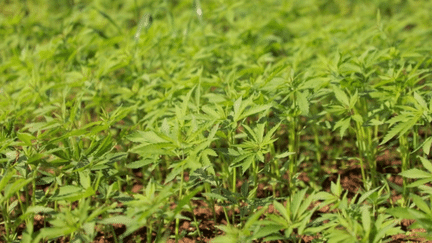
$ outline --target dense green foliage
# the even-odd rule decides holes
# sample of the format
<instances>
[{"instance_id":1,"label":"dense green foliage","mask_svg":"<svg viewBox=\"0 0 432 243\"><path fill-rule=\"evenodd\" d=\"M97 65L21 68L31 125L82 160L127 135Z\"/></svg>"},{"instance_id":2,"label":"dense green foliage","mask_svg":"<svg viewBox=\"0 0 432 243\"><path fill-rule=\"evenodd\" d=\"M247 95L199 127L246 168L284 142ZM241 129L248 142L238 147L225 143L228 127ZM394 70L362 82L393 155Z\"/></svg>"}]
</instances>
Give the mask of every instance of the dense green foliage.
<instances>
[{"instance_id":1,"label":"dense green foliage","mask_svg":"<svg viewBox=\"0 0 432 243\"><path fill-rule=\"evenodd\" d=\"M274 1L186 0L130 1L112 0L8 0L0 2L0 220L1 240L7 242L36 242L64 237L74 242L91 242L102 235L119 242L132 235L136 241L161 242L189 237L198 241L205 238L193 210L199 200L211 210L214 224L213 242L243 242L279 240L299 243L304 236L313 236L316 242L382 242L404 232L398 223L403 219L415 219L410 228L423 228L426 234L432 232L432 168L430 153L432 138L432 29L431 0L290 0ZM350 168L359 168L360 180L358 190L352 196L343 188L339 179L330 182L331 176ZM401 163L392 164L393 173L385 173L378 157L388 153ZM127 230L118 236L113 224L124 224ZM217 220L215 210L221 206L225 224ZM182 230L179 224L184 221L191 222L192 231ZM393 179L399 176L404 178L399 184Z\"/></svg>"}]
</instances>

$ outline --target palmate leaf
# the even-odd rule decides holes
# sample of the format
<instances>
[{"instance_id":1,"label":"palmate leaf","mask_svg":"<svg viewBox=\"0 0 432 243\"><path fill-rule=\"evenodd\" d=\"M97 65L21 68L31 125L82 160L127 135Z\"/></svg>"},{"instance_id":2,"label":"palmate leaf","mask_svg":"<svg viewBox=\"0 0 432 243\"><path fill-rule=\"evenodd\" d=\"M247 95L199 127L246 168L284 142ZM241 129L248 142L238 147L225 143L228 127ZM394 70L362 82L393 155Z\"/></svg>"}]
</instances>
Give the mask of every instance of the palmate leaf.
<instances>
[{"instance_id":1,"label":"palmate leaf","mask_svg":"<svg viewBox=\"0 0 432 243\"><path fill-rule=\"evenodd\" d=\"M428 178L432 179L432 174L415 168L413 169L407 170L400 173L400 175L407 178L416 179L421 179Z\"/></svg>"},{"instance_id":2,"label":"palmate leaf","mask_svg":"<svg viewBox=\"0 0 432 243\"><path fill-rule=\"evenodd\" d=\"M144 158L146 159L143 159L129 163L125 166L128 168L133 169L141 168L148 165L156 162L156 160L148 158Z\"/></svg>"},{"instance_id":3,"label":"palmate leaf","mask_svg":"<svg viewBox=\"0 0 432 243\"><path fill-rule=\"evenodd\" d=\"M254 236L256 239L260 239L267 236L274 234L276 234L270 237L273 237L271 240L282 240L283 238L281 234L279 233L284 227L280 225L266 225L268 226L261 227L254 235ZM263 239L267 242L270 241L270 239L271 238L269 238ZM261 221L260 223L262 223Z\"/></svg>"},{"instance_id":4,"label":"palmate leaf","mask_svg":"<svg viewBox=\"0 0 432 243\"><path fill-rule=\"evenodd\" d=\"M212 107L208 106L210 105L205 105L201 107L202 111L209 117L209 120L219 121L223 121L227 119L225 112L221 106L216 104Z\"/></svg>"},{"instance_id":5,"label":"palmate leaf","mask_svg":"<svg viewBox=\"0 0 432 243\"><path fill-rule=\"evenodd\" d=\"M407 178L416 179L420 179L408 185L408 187L418 187L432 181L432 165L430 161L429 161L425 158L418 156L420 159L425 169L426 169L430 172L420 170L415 168L401 172L400 175Z\"/></svg>"},{"instance_id":6,"label":"palmate leaf","mask_svg":"<svg viewBox=\"0 0 432 243\"><path fill-rule=\"evenodd\" d=\"M242 167L242 175L244 175L244 174L249 168L255 160L255 156L253 155L249 156L248 156L241 165Z\"/></svg>"},{"instance_id":7,"label":"palmate leaf","mask_svg":"<svg viewBox=\"0 0 432 243\"><path fill-rule=\"evenodd\" d=\"M425 169L427 169L431 174L432 177L432 163L430 161L423 157L418 156L418 157L420 160Z\"/></svg>"},{"instance_id":8,"label":"palmate leaf","mask_svg":"<svg viewBox=\"0 0 432 243\"><path fill-rule=\"evenodd\" d=\"M414 209L410 208L405 208L399 207L397 208L391 208L386 210L386 212L393 216L397 218L407 219L411 219L424 218L424 214Z\"/></svg>"},{"instance_id":9,"label":"palmate leaf","mask_svg":"<svg viewBox=\"0 0 432 243\"><path fill-rule=\"evenodd\" d=\"M133 142L142 143L161 143L168 142L168 141L157 134L156 132L152 131L146 131L148 132L140 131L138 130L131 134L126 137L129 140Z\"/></svg>"},{"instance_id":10,"label":"palmate leaf","mask_svg":"<svg viewBox=\"0 0 432 243\"><path fill-rule=\"evenodd\" d=\"M409 196L413 199L413 201L417 207L427 215L431 217L432 220L432 211L430 207L424 200L424 199L417 195L413 194Z\"/></svg>"},{"instance_id":11,"label":"palmate leaf","mask_svg":"<svg viewBox=\"0 0 432 243\"><path fill-rule=\"evenodd\" d=\"M234 102L233 107L234 112L233 113L233 122L237 122L241 120L254 114L256 114L269 109L273 106L271 104L259 105L254 104L252 100L252 96L246 100L244 100L240 97Z\"/></svg>"},{"instance_id":12,"label":"palmate leaf","mask_svg":"<svg viewBox=\"0 0 432 243\"><path fill-rule=\"evenodd\" d=\"M35 239L34 238L33 243L36 243L41 242L42 239L53 239L61 236L65 236L70 234L76 231L78 229L73 227L65 225L66 226L58 227L53 227L45 228L41 229L39 233Z\"/></svg>"},{"instance_id":13,"label":"palmate leaf","mask_svg":"<svg viewBox=\"0 0 432 243\"><path fill-rule=\"evenodd\" d=\"M292 214L292 218L295 219L299 216L301 215L298 215L304 212L299 212L299 210L301 203L304 199L305 195L307 189L303 189L295 194L291 197L292 202L291 203L291 207L290 209ZM311 200L311 198L307 198L309 199L306 199L305 204L307 204L307 202ZM309 206L308 204L307 206Z\"/></svg>"},{"instance_id":14,"label":"palmate leaf","mask_svg":"<svg viewBox=\"0 0 432 243\"><path fill-rule=\"evenodd\" d=\"M1 193L10 182L11 184L11 180L17 172L15 169L11 169L6 171L6 174L3 174L0 181L0 191Z\"/></svg>"},{"instance_id":15,"label":"palmate leaf","mask_svg":"<svg viewBox=\"0 0 432 243\"><path fill-rule=\"evenodd\" d=\"M273 137L273 136L276 131L279 127L281 123L279 123L276 125L271 129L267 132L263 140L262 139L262 144L264 145L273 143L273 142L277 140L271 138Z\"/></svg>"},{"instance_id":16,"label":"palmate leaf","mask_svg":"<svg viewBox=\"0 0 432 243\"><path fill-rule=\"evenodd\" d=\"M130 149L130 153L131 152L139 154L143 156L154 155L175 155L175 153L170 150L176 147L176 146L171 143L158 143L156 144L150 144L146 145L146 144L136 146Z\"/></svg>"},{"instance_id":17,"label":"palmate leaf","mask_svg":"<svg viewBox=\"0 0 432 243\"><path fill-rule=\"evenodd\" d=\"M32 135L28 133L19 133L18 131L17 136L25 145L30 146L32 145L32 140L34 140L37 138Z\"/></svg>"},{"instance_id":18,"label":"palmate leaf","mask_svg":"<svg viewBox=\"0 0 432 243\"><path fill-rule=\"evenodd\" d=\"M350 126L351 119L349 116L348 118L342 119L337 122L334 127L333 130L334 131L339 128L340 128L340 134L341 138L344 136L345 132Z\"/></svg>"},{"instance_id":19,"label":"palmate leaf","mask_svg":"<svg viewBox=\"0 0 432 243\"><path fill-rule=\"evenodd\" d=\"M3 182L9 183L6 187L5 185L4 194L2 196L0 192L0 204L1 204L8 200L13 196L20 190L28 184L33 180L33 178L25 179L18 179L16 180L12 183L10 183L10 179L12 178L4 177L3 176L1 183L1 184L5 183ZM2 185L0 185L2 187L4 186ZM1 193L1 189L0 191Z\"/></svg>"},{"instance_id":20,"label":"palmate leaf","mask_svg":"<svg viewBox=\"0 0 432 243\"><path fill-rule=\"evenodd\" d=\"M114 146L113 141L113 139L111 135L109 135L105 137L105 138L98 141L97 144L98 145L96 149L89 154L89 155L93 155L95 157L100 157L112 150Z\"/></svg>"},{"instance_id":21,"label":"palmate leaf","mask_svg":"<svg viewBox=\"0 0 432 243\"><path fill-rule=\"evenodd\" d=\"M254 114L256 114L269 109L273 106L271 104L267 104L265 105L255 105L250 108L239 117L238 120L240 120Z\"/></svg>"},{"instance_id":22,"label":"palmate leaf","mask_svg":"<svg viewBox=\"0 0 432 243\"><path fill-rule=\"evenodd\" d=\"M255 159L255 153L247 152L249 153L242 154L237 157L232 163L230 166L231 168L235 168L241 166L242 168L242 174L244 174L254 161Z\"/></svg>"},{"instance_id":23,"label":"palmate leaf","mask_svg":"<svg viewBox=\"0 0 432 243\"><path fill-rule=\"evenodd\" d=\"M254 224L258 221L259 217L268 209L268 206L265 206L258 211L254 213L254 214L250 216L244 225L244 229L243 232L248 233L248 232L253 225Z\"/></svg>"},{"instance_id":24,"label":"palmate leaf","mask_svg":"<svg viewBox=\"0 0 432 243\"><path fill-rule=\"evenodd\" d=\"M334 93L337 100L346 107L350 107L350 102L348 97L345 92L338 87L339 86L333 85L332 88Z\"/></svg>"},{"instance_id":25,"label":"palmate leaf","mask_svg":"<svg viewBox=\"0 0 432 243\"><path fill-rule=\"evenodd\" d=\"M182 211L184 206L187 205L194 196L203 189L203 186L198 186L198 187L194 189L194 190L190 192L186 195L178 202L176 207L174 211L174 214L175 216Z\"/></svg>"},{"instance_id":26,"label":"palmate leaf","mask_svg":"<svg viewBox=\"0 0 432 243\"><path fill-rule=\"evenodd\" d=\"M420 117L421 116L416 116L412 117L406 118L408 119L403 122L401 122L390 129L388 133L384 136L383 141L379 144L381 145L386 143L390 140L397 135L399 137L403 135L417 123Z\"/></svg>"},{"instance_id":27,"label":"palmate leaf","mask_svg":"<svg viewBox=\"0 0 432 243\"><path fill-rule=\"evenodd\" d=\"M70 185L65 185L67 186L60 187L59 193L55 195L50 198L50 200L57 201L61 200L65 200L71 202L79 200L85 198L89 197L95 194L95 191L90 187L86 188L85 190L81 187L74 186Z\"/></svg>"},{"instance_id":28,"label":"palmate leaf","mask_svg":"<svg viewBox=\"0 0 432 243\"><path fill-rule=\"evenodd\" d=\"M255 131L247 125L245 124L243 124L243 127L245 128L245 132L249 135L248 136L252 137L253 141L257 143L260 143L260 140L262 140L262 138L264 130L264 125L263 123L259 123L258 125L257 123L257 129L255 129L259 131ZM243 145L242 147L244 147Z\"/></svg>"},{"instance_id":29,"label":"palmate leaf","mask_svg":"<svg viewBox=\"0 0 432 243\"><path fill-rule=\"evenodd\" d=\"M419 107L417 106L418 109L423 110L428 110L428 106L426 102L423 98L424 97L420 96L417 92L414 92L413 96L416 101L418 102L419 106Z\"/></svg>"},{"instance_id":30,"label":"palmate leaf","mask_svg":"<svg viewBox=\"0 0 432 243\"><path fill-rule=\"evenodd\" d=\"M123 224L126 226L128 226L134 223L133 219L127 216L121 215L116 215L116 216L104 219L99 221L99 223L104 224Z\"/></svg>"}]
</instances>

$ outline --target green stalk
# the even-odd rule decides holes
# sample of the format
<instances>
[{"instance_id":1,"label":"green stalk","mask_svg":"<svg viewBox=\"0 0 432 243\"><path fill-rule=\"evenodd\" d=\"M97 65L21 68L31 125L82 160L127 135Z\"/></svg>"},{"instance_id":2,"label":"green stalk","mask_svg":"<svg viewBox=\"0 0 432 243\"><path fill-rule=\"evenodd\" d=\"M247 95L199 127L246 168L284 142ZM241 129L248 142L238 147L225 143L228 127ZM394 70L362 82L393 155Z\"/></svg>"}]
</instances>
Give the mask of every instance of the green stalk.
<instances>
[{"instance_id":1,"label":"green stalk","mask_svg":"<svg viewBox=\"0 0 432 243\"><path fill-rule=\"evenodd\" d=\"M271 144L270 147L272 155L273 161L270 162L271 175L273 176L274 174L278 181L280 178L281 180L280 175L278 160L274 158L275 153L276 154L274 146L274 144ZM276 188L277 182L276 182L272 183L273 198L276 198ZM281 187L279 187L279 190L281 190ZM279 192L281 193L281 191ZM279 194L281 195L283 194Z\"/></svg>"},{"instance_id":2,"label":"green stalk","mask_svg":"<svg viewBox=\"0 0 432 243\"><path fill-rule=\"evenodd\" d=\"M364 155L365 150L364 145L362 129L361 125L357 122L355 122L356 124L356 132L357 144L359 151L360 163L361 169L361 173L364 186L365 185L367 184L367 180L364 169L364 162L365 158L367 160Z\"/></svg>"},{"instance_id":3,"label":"green stalk","mask_svg":"<svg viewBox=\"0 0 432 243\"><path fill-rule=\"evenodd\" d=\"M318 163L321 164L321 158L322 158L320 146L320 141L318 132L315 124L313 124L312 127L314 135L314 141L316 148L316 158Z\"/></svg>"},{"instance_id":4,"label":"green stalk","mask_svg":"<svg viewBox=\"0 0 432 243\"><path fill-rule=\"evenodd\" d=\"M234 193L236 192L236 188L237 172L237 168L232 168L232 192ZM228 135L229 140L231 145L235 145L235 141L234 130L231 130L229 134ZM231 209L232 211L232 223L235 224L235 205L232 205ZM227 221L229 221L228 219Z\"/></svg>"},{"instance_id":5,"label":"green stalk","mask_svg":"<svg viewBox=\"0 0 432 243\"><path fill-rule=\"evenodd\" d=\"M295 152L295 154L290 155L289 158L289 184L290 194L293 193L294 187L293 182L295 174L296 176L297 170L297 166L298 146L298 136L296 126L297 126L297 122L295 117L291 117L291 122L289 126L289 133L288 138L289 142L288 147L289 152ZM288 118L289 122L290 118Z\"/></svg>"},{"instance_id":6,"label":"green stalk","mask_svg":"<svg viewBox=\"0 0 432 243\"><path fill-rule=\"evenodd\" d=\"M9 201L7 201L5 209L3 206L2 209L3 209L2 212L4 220L5 234L5 236L3 236L6 240L6 242L9 242L10 240L10 238L9 238L11 234L10 235L9 221L10 223L9 215L7 211L7 209L9 206Z\"/></svg>"},{"instance_id":7,"label":"green stalk","mask_svg":"<svg viewBox=\"0 0 432 243\"><path fill-rule=\"evenodd\" d=\"M228 214L225 207L223 207L224 214L227 222L228 227L230 224L230 222ZM234 222L233 223L234 225Z\"/></svg>"},{"instance_id":8,"label":"green stalk","mask_svg":"<svg viewBox=\"0 0 432 243\"><path fill-rule=\"evenodd\" d=\"M193 216L193 217L195 224L196 228L198 232L199 237L203 237L202 236L201 232L199 228L199 224L193 211L192 205L190 201L189 200L189 205L191 212L191 213Z\"/></svg>"},{"instance_id":9,"label":"green stalk","mask_svg":"<svg viewBox=\"0 0 432 243\"><path fill-rule=\"evenodd\" d=\"M180 187L179 194L179 199L177 200L181 201L182 197L183 184L184 180L184 165L183 163L182 167ZM179 237L179 227L180 219L178 218L176 218L176 222L175 235L175 242L178 243Z\"/></svg>"},{"instance_id":10,"label":"green stalk","mask_svg":"<svg viewBox=\"0 0 432 243\"><path fill-rule=\"evenodd\" d=\"M213 215L213 219L215 223L216 221L216 217L215 206L215 202L213 198L209 198L209 200L211 208ZM204 186L206 193L210 193L211 192L211 188L209 183L205 182L204 185Z\"/></svg>"},{"instance_id":11,"label":"green stalk","mask_svg":"<svg viewBox=\"0 0 432 243\"><path fill-rule=\"evenodd\" d=\"M252 164L252 168L253 172L254 182L253 187L256 188L258 184L258 167L257 162L255 159L254 162ZM254 199L256 196L257 190L255 190L254 193Z\"/></svg>"},{"instance_id":12,"label":"green stalk","mask_svg":"<svg viewBox=\"0 0 432 243\"><path fill-rule=\"evenodd\" d=\"M151 226L147 227L147 242L151 242L152 241L151 237L152 239L152 229L153 231L152 226L154 225L150 223L150 225Z\"/></svg>"},{"instance_id":13,"label":"green stalk","mask_svg":"<svg viewBox=\"0 0 432 243\"><path fill-rule=\"evenodd\" d=\"M232 184L233 182L232 189L233 193L237 192L236 191L236 169L238 168L233 168L233 180ZM232 223L235 224L235 205L233 205L232 208Z\"/></svg>"},{"instance_id":14,"label":"green stalk","mask_svg":"<svg viewBox=\"0 0 432 243\"><path fill-rule=\"evenodd\" d=\"M399 137L400 149L400 154L402 162L402 164L401 168L402 172L408 170L409 166L409 150L407 138L407 135L403 135ZM408 199L407 180L407 178L403 177L403 193L404 203L406 203Z\"/></svg>"},{"instance_id":15,"label":"green stalk","mask_svg":"<svg viewBox=\"0 0 432 243\"><path fill-rule=\"evenodd\" d=\"M34 206L36 201L35 197L36 193L36 182L37 172L40 166L40 165L39 163L33 172L32 179L33 179L32 182L32 189L33 191L32 196L32 200L31 205Z\"/></svg>"}]
</instances>

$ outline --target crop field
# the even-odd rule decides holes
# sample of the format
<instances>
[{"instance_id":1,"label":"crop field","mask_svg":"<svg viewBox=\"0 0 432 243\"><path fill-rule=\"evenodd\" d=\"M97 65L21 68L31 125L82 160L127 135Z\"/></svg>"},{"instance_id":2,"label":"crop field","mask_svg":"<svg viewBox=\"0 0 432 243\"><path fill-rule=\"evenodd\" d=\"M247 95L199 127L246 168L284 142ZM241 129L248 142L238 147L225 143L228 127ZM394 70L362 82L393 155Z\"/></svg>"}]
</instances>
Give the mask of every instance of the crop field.
<instances>
[{"instance_id":1,"label":"crop field","mask_svg":"<svg viewBox=\"0 0 432 243\"><path fill-rule=\"evenodd\" d=\"M116 242L183 242L243 243L250 242L359 242L364 243L395 242L432 242L432 20L432 0L263 0L257 1L203 0L4 0L0 2L0 242Z\"/></svg>"}]
</instances>

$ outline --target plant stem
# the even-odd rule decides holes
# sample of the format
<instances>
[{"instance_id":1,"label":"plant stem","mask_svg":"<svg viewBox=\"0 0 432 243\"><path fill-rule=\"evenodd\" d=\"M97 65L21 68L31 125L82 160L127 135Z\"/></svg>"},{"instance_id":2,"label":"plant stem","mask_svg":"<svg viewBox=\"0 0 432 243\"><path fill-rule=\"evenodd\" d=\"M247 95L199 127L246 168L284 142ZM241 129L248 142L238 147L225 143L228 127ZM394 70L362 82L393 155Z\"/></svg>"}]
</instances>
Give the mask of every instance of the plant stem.
<instances>
[{"instance_id":1,"label":"plant stem","mask_svg":"<svg viewBox=\"0 0 432 243\"><path fill-rule=\"evenodd\" d=\"M360 162L361 172L362 177L363 185L366 186L368 179L366 176L364 166L364 161L368 162L367 161L367 159L365 155L365 148L363 131L360 123L359 122L355 122L356 126L356 131L357 145L359 152L359 158Z\"/></svg>"},{"instance_id":2,"label":"plant stem","mask_svg":"<svg viewBox=\"0 0 432 243\"><path fill-rule=\"evenodd\" d=\"M297 128L297 121L296 117L289 117L288 120L290 122L289 126L289 130L288 141L289 139L288 150L289 152L293 152L296 153L289 156L289 188L290 194L294 193L294 185L293 181L295 176L297 172L297 167L298 145L298 136L296 126Z\"/></svg>"},{"instance_id":3,"label":"plant stem","mask_svg":"<svg viewBox=\"0 0 432 243\"><path fill-rule=\"evenodd\" d=\"M213 215L213 219L215 223L216 221L216 217L215 206L215 202L213 198L209 198L209 200L211 208ZM206 193L210 193L211 192L211 188L209 183L205 182L204 185L204 186Z\"/></svg>"},{"instance_id":4,"label":"plant stem","mask_svg":"<svg viewBox=\"0 0 432 243\"><path fill-rule=\"evenodd\" d=\"M193 211L193 208L191 203L189 200L189 206L190 208L192 216L193 214L194 223L195 221L195 226L199 236L199 237L203 236L201 234L201 232L199 228L199 224Z\"/></svg>"},{"instance_id":5,"label":"plant stem","mask_svg":"<svg viewBox=\"0 0 432 243\"><path fill-rule=\"evenodd\" d=\"M184 180L184 164L182 165L181 174L181 179L179 193L179 199L177 200L181 201L182 197L183 184ZM179 239L179 226L180 220L177 216L176 220L175 237L175 242L177 243Z\"/></svg>"},{"instance_id":6,"label":"plant stem","mask_svg":"<svg viewBox=\"0 0 432 243\"><path fill-rule=\"evenodd\" d=\"M401 170L402 172L406 171L409 167L409 148L407 139L407 135L403 135L399 137L400 149L400 154L402 162ZM407 182L407 178L405 177L403 177L403 192L402 192L404 200L404 203L406 203L408 199Z\"/></svg>"},{"instance_id":7,"label":"plant stem","mask_svg":"<svg viewBox=\"0 0 432 243\"><path fill-rule=\"evenodd\" d=\"M316 149L316 158L318 163L321 164L321 156L320 141L318 132L316 126L316 124L313 124L312 127L314 135L314 141Z\"/></svg>"}]
</instances>

